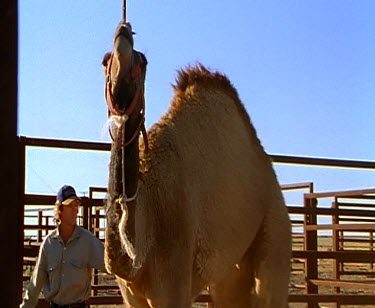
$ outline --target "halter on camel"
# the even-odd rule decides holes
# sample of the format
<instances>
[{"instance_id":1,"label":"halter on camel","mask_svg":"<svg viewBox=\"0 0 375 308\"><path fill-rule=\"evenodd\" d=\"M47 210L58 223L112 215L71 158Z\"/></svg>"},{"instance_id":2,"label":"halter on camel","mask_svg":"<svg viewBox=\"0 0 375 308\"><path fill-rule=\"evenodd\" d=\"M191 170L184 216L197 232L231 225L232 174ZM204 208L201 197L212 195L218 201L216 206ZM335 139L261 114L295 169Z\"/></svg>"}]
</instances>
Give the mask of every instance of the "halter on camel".
<instances>
[{"instance_id":1,"label":"halter on camel","mask_svg":"<svg viewBox=\"0 0 375 308\"><path fill-rule=\"evenodd\" d=\"M136 106L140 98L142 102L142 107L140 112L141 116L141 120L140 120L137 128L134 132L130 140L126 141L122 144L122 147L125 147L134 141L134 140L138 135L141 130L145 141L146 149L147 147L147 136L144 123L145 119L145 108L144 89L142 81L142 76L141 65L144 60L142 55L138 51L133 51L133 63L135 58L136 58L131 70L130 75L130 81L136 84L136 91L134 96L131 102L127 108L123 111L117 108L115 102L111 88L112 88L112 83L110 75L113 58L113 54L112 52L108 60L107 65L108 66L106 80L105 95L108 107L108 112L109 116L114 116L118 117L119 121L123 129L123 133L125 137L125 123L128 119L133 113ZM113 135L110 130L110 135L113 142L114 140Z\"/></svg>"},{"instance_id":2,"label":"halter on camel","mask_svg":"<svg viewBox=\"0 0 375 308\"><path fill-rule=\"evenodd\" d=\"M127 198L125 186L125 147L132 143L139 135L142 131L146 152L148 148L148 141L144 121L145 123L145 110L144 87L144 81L142 78L142 68L147 62L142 53L138 52L133 49L132 53L131 68L128 76L120 76L120 83L123 79L127 79L129 83L135 85L135 93L129 105L123 110L118 108L116 102L117 97L113 97L112 88L111 71L114 53L107 54L104 61L106 62L107 70L106 77L105 96L108 108L108 115L111 117L115 117L115 121L119 128L120 132L118 138L122 138L122 142L120 145L122 149L122 174L123 194L119 201L124 209L125 202L131 202L137 197L138 188L134 195L134 196ZM129 140L125 140L126 122L134 113L138 103L142 104L139 112L140 118L139 122ZM131 42L133 42L131 27L129 23L122 22L115 35L114 42L120 36L124 36ZM111 130L108 130L113 142L114 140Z\"/></svg>"}]
</instances>

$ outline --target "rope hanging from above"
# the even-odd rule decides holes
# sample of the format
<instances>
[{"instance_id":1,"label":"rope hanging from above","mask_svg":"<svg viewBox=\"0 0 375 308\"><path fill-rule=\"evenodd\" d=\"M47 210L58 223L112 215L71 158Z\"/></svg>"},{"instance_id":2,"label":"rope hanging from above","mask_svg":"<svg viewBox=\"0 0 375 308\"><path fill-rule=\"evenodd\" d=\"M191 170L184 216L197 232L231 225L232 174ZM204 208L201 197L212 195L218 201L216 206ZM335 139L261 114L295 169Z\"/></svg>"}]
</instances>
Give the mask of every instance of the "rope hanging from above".
<instances>
[{"instance_id":1,"label":"rope hanging from above","mask_svg":"<svg viewBox=\"0 0 375 308\"><path fill-rule=\"evenodd\" d=\"M123 0L123 23L126 23L126 0Z\"/></svg>"}]
</instances>

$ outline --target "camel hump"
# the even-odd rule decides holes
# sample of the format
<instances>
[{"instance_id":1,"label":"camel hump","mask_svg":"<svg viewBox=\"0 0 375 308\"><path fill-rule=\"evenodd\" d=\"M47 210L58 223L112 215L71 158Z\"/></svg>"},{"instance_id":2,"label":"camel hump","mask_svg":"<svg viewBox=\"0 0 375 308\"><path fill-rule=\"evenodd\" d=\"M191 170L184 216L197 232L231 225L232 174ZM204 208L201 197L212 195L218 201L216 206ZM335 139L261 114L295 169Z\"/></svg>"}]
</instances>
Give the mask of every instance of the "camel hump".
<instances>
[{"instance_id":1,"label":"camel hump","mask_svg":"<svg viewBox=\"0 0 375 308\"><path fill-rule=\"evenodd\" d=\"M237 91L231 83L227 76L219 72L208 69L200 63L194 66L189 66L184 69L180 69L177 74L176 83L173 87L176 96L183 98L190 88L195 86L204 87L215 87L219 88L224 91L234 99L237 101L240 101Z\"/></svg>"},{"instance_id":2,"label":"camel hump","mask_svg":"<svg viewBox=\"0 0 375 308\"><path fill-rule=\"evenodd\" d=\"M220 72L208 69L199 62L196 66L188 66L187 68L179 70L176 80L176 84L172 86L174 90L174 97L172 101L172 109L178 109L183 108L180 103L183 102L188 103L194 101L190 98L196 96L194 95L202 89L204 93L208 89L215 89L218 91L227 95L236 106L239 113L242 118L249 126L249 131L256 136L256 133L249 116L242 102L236 89L226 75Z\"/></svg>"}]
</instances>

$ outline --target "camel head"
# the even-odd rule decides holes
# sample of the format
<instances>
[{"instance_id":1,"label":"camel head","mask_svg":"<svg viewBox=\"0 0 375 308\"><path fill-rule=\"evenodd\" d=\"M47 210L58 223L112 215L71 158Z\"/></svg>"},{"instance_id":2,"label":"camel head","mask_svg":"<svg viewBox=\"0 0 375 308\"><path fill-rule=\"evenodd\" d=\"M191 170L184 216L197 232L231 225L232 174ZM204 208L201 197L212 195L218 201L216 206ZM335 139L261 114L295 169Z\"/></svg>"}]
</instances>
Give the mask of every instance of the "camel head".
<instances>
[{"instance_id":1,"label":"camel head","mask_svg":"<svg viewBox=\"0 0 375 308\"><path fill-rule=\"evenodd\" d=\"M113 50L105 54L102 63L106 80L105 95L108 106L108 114L109 118L114 117L118 117L116 121L119 122L122 116L122 124L128 119L136 126L144 117L140 116L144 111L144 96L143 96L147 62L146 57L140 52L134 50L133 32L130 23L126 23L122 22L117 28L115 32Z\"/></svg>"}]
</instances>

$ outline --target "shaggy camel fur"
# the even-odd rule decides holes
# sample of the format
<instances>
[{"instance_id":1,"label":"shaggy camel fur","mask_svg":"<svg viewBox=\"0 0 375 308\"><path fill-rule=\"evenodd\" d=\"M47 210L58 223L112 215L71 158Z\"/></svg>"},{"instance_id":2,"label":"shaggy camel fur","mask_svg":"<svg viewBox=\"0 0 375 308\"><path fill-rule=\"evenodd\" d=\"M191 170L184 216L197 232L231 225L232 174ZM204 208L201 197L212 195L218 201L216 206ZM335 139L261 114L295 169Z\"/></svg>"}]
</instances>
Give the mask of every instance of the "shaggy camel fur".
<instances>
[{"instance_id":1,"label":"shaggy camel fur","mask_svg":"<svg viewBox=\"0 0 375 308\"><path fill-rule=\"evenodd\" d=\"M126 149L127 189L134 192L139 182L138 196L122 209L116 200L121 194L121 137L115 139L112 146L108 198L108 223L106 235L106 268L116 276L127 307L189 308L201 291L208 287L215 307L274 308L287 306L291 250L291 225L281 191L269 157L263 149L248 115L235 89L224 75L210 71L201 65L179 71L170 108L158 123L154 124L148 132L149 149L145 153L143 144L138 145L138 140ZM133 172L139 168L139 177ZM133 170L132 179L127 175ZM129 250L135 254L129 258Z\"/></svg>"}]
</instances>

